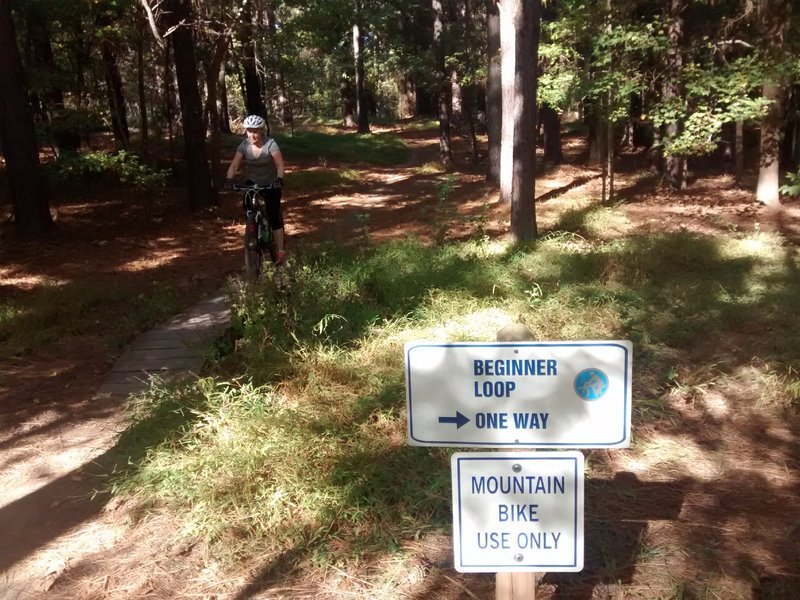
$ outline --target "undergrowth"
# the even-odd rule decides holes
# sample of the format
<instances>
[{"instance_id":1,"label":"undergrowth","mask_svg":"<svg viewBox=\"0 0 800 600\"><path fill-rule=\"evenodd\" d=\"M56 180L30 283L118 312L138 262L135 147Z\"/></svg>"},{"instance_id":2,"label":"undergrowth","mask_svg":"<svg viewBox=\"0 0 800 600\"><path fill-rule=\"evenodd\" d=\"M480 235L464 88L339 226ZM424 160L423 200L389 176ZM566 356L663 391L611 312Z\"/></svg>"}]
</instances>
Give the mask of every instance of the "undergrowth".
<instances>
[{"instance_id":1,"label":"undergrowth","mask_svg":"<svg viewBox=\"0 0 800 600\"><path fill-rule=\"evenodd\" d=\"M215 543L229 558L260 555L289 563L284 567L353 565L368 557L403 555L414 540L450 530L449 450L406 445L403 345L407 340L492 341L501 326L522 320L543 340L631 339L634 344L634 427L646 429L675 419L674 398L700 398L708 392L759 386L761 396L738 400L777 411L798 409L799 324L793 314L800 287L795 260L777 239L762 234L713 238L684 234L642 235L613 240L591 239L571 230L579 227L573 213L570 228L555 231L533 245L513 247L482 241L425 245L414 239L351 252L334 246L296 257L289 295L278 296L268 283L237 287L231 298L234 327L240 339L226 362L226 377L213 373L176 391L156 386L139 401L136 420L118 448L121 457L112 489L179 514L189 532ZM657 449L645 436L629 451L644 460ZM674 469L693 458L686 447L681 453L661 458ZM153 419L165 410L181 419ZM602 461L589 460L592 469L602 469Z\"/></svg>"},{"instance_id":2,"label":"undergrowth","mask_svg":"<svg viewBox=\"0 0 800 600\"><path fill-rule=\"evenodd\" d=\"M0 301L0 356L20 357L67 337L92 334L101 323L113 323L117 343L121 344L129 341L132 335L154 325L175 313L181 303L174 289L168 285L154 283L150 289L134 296L126 289L113 289L90 282L38 287L24 298L11 297Z\"/></svg>"}]
</instances>

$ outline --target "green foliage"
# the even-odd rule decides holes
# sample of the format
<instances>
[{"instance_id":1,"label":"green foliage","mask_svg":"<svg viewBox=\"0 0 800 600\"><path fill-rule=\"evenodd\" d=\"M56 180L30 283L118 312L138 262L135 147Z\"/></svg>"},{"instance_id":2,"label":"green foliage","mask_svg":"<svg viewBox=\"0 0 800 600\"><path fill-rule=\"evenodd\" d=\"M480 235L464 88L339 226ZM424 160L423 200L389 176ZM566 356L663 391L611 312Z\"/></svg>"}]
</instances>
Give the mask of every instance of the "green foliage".
<instances>
[{"instance_id":1,"label":"green foliage","mask_svg":"<svg viewBox=\"0 0 800 600\"><path fill-rule=\"evenodd\" d=\"M171 173L167 170L159 170L145 165L135 153L124 151L115 153L101 152L75 153L65 153L56 161L48 166L48 174L54 181L67 184L78 182L87 182L94 179L101 179L108 183L120 183L135 187L140 190L151 190L165 186Z\"/></svg>"},{"instance_id":2,"label":"green foliage","mask_svg":"<svg viewBox=\"0 0 800 600\"><path fill-rule=\"evenodd\" d=\"M754 57L745 57L722 65L710 67L706 64L695 63L687 64L682 73L685 90L685 96L667 101L662 100L652 109L650 117L656 127L676 122L682 123L682 130L676 137L665 141L664 150L667 154L686 156L709 154L716 148L724 124L739 121L753 121L761 118L767 109L768 103L759 93L764 80L764 64Z\"/></svg>"},{"instance_id":3,"label":"green foliage","mask_svg":"<svg viewBox=\"0 0 800 600\"><path fill-rule=\"evenodd\" d=\"M796 173L788 173L786 176L788 182L780 187L780 193L790 196L800 196L800 170Z\"/></svg>"},{"instance_id":4,"label":"green foliage","mask_svg":"<svg viewBox=\"0 0 800 600\"><path fill-rule=\"evenodd\" d=\"M576 49L569 38L561 21L542 24L542 39L550 41L542 41L539 46L539 61L542 68L537 81L537 100L542 104L546 104L558 111L562 111L568 107L569 103L575 100L579 88L581 75L579 67L580 58Z\"/></svg>"},{"instance_id":5,"label":"green foliage","mask_svg":"<svg viewBox=\"0 0 800 600\"><path fill-rule=\"evenodd\" d=\"M647 73L642 67L650 63L665 50L666 41L660 20L655 19L648 21L612 21L606 27L599 23L600 30L597 34L597 40L592 46L592 68L594 72L586 87L586 96L592 100L605 99L611 95L610 119L613 123L627 117L629 96L641 94L650 84Z\"/></svg>"}]
</instances>

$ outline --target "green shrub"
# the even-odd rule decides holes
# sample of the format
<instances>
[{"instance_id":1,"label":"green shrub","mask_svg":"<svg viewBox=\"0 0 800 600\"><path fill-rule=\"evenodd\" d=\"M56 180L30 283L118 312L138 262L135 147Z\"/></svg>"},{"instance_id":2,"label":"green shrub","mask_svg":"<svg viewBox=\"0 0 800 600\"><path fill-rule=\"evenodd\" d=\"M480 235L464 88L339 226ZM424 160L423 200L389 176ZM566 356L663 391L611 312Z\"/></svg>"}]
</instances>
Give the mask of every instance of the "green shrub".
<instances>
[{"instance_id":1,"label":"green shrub","mask_svg":"<svg viewBox=\"0 0 800 600\"><path fill-rule=\"evenodd\" d=\"M65 153L55 162L48 166L48 174L52 181L65 184L76 183L85 183L92 180L101 179L109 183L115 183L132 186L141 189L153 189L165 186L170 174L168 170L157 170L143 163L136 153L121 151L116 153L98 152L76 153Z\"/></svg>"}]
</instances>

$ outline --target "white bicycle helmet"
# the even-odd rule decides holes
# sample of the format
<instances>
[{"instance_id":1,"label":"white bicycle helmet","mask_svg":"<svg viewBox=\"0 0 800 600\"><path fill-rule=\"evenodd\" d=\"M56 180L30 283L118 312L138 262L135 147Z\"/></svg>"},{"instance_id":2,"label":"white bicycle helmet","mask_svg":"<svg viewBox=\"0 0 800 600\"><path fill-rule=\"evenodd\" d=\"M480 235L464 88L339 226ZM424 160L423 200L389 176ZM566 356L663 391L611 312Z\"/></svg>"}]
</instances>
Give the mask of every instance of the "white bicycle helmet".
<instances>
[{"instance_id":1,"label":"white bicycle helmet","mask_svg":"<svg viewBox=\"0 0 800 600\"><path fill-rule=\"evenodd\" d=\"M243 124L246 129L261 129L265 127L265 120L261 116L257 115L250 115L244 118Z\"/></svg>"}]
</instances>

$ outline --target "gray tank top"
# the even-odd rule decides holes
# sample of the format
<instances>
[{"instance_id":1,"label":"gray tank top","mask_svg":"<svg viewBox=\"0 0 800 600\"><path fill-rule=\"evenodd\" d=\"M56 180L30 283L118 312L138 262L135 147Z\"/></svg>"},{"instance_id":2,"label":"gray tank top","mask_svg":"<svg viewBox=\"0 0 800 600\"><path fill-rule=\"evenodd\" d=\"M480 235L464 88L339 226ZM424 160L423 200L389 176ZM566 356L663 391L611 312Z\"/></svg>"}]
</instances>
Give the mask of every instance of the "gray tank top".
<instances>
[{"instance_id":1,"label":"gray tank top","mask_svg":"<svg viewBox=\"0 0 800 600\"><path fill-rule=\"evenodd\" d=\"M277 167L271 153L279 150L278 146L274 139L270 138L265 138L259 157L254 156L254 148L248 139L243 140L237 148L237 152L241 153L245 161L247 177L250 180L259 185L265 185L271 183L277 179Z\"/></svg>"}]
</instances>

